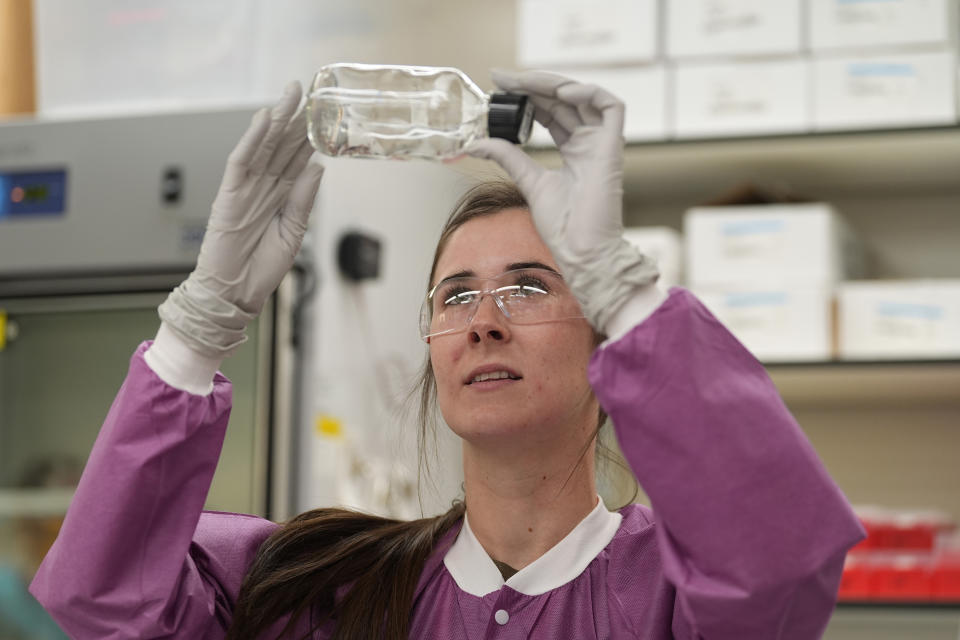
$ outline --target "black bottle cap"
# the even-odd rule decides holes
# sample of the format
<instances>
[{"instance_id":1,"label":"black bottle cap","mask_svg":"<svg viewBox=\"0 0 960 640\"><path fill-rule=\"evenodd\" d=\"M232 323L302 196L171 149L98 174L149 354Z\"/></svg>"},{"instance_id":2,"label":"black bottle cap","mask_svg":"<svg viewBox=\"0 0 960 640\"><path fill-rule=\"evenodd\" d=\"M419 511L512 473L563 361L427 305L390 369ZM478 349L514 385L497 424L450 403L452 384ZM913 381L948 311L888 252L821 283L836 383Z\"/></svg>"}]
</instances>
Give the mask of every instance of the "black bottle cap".
<instances>
[{"instance_id":1,"label":"black bottle cap","mask_svg":"<svg viewBox=\"0 0 960 640\"><path fill-rule=\"evenodd\" d=\"M488 121L488 132L491 137L503 138L514 143L523 144L528 140L533 122L533 105L526 94L495 92L490 95Z\"/></svg>"}]
</instances>

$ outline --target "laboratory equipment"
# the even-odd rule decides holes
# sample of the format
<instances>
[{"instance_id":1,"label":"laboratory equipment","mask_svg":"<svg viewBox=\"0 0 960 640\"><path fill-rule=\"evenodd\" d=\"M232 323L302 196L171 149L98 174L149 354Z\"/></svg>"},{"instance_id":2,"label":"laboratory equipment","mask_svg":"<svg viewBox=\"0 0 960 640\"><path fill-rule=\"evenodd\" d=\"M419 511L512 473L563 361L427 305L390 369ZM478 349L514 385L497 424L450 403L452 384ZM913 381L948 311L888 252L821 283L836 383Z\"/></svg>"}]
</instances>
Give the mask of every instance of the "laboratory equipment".
<instances>
[{"instance_id":1,"label":"laboratory equipment","mask_svg":"<svg viewBox=\"0 0 960 640\"><path fill-rule=\"evenodd\" d=\"M44 121L24 120L0 124L0 519L41 501L49 513L64 513L70 491L17 489L16 478L32 461L58 456L84 462L138 343L154 336L159 324L156 308L193 269L227 156L247 126L256 107ZM222 365L233 384L234 407L221 459L206 507L283 519L310 508L339 504L389 514L392 478L401 477L416 506L417 458L414 430L402 428L394 396L403 396L425 352L417 330L419 304L426 286L435 233L468 184L462 175L438 163L354 163L326 158L326 172L303 251L291 273L248 331L249 340ZM337 244L347 234L358 230L394 249L378 257L379 277L360 285L339 274ZM427 512L440 511L460 489L460 469L433 478L441 496L425 491L422 504ZM352 451L349 468L340 474L325 461L344 445ZM341 427L337 441L316 428L320 414L332 417ZM459 460L456 444L448 444L441 458ZM349 496L388 496L377 506ZM390 448L401 439L407 444L402 455ZM397 463L396 470L383 469L384 460Z\"/></svg>"},{"instance_id":2,"label":"laboratory equipment","mask_svg":"<svg viewBox=\"0 0 960 640\"><path fill-rule=\"evenodd\" d=\"M253 108L205 112L44 121L20 120L0 125L0 310L6 317L5 345L0 351L0 516L12 516L50 491L17 489L17 480L25 468L42 460L66 456L82 466L138 343L153 337L159 325L156 306L192 270L227 155L249 122ZM279 368L290 366L276 343L276 331L291 320L275 311L275 301L249 331L250 340L223 368L234 383L234 409L224 451L208 500L208 508L264 514L284 514L289 498L284 459L269 460L270 440L278 437L273 416L290 404L288 395L271 389ZM62 514L70 497L67 493L57 508Z\"/></svg>"}]
</instances>

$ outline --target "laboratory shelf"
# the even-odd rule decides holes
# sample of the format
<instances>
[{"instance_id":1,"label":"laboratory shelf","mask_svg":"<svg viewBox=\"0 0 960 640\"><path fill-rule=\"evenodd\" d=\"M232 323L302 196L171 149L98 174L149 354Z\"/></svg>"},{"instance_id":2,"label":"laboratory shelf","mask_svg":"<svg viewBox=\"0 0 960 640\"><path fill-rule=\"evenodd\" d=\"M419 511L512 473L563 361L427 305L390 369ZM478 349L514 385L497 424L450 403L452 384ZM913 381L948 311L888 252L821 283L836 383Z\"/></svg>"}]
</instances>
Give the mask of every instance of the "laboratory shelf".
<instances>
[{"instance_id":1,"label":"laboratory shelf","mask_svg":"<svg viewBox=\"0 0 960 640\"><path fill-rule=\"evenodd\" d=\"M960 406L960 360L930 360L926 361L837 361L810 363L767 364L766 368L787 404L793 406L839 407L868 405L873 407L888 406Z\"/></svg>"},{"instance_id":2,"label":"laboratory shelf","mask_svg":"<svg viewBox=\"0 0 960 640\"><path fill-rule=\"evenodd\" d=\"M960 601L954 602L918 601L886 601L880 600L858 601L849 600L851 601L839 601L836 607L847 609L880 609L885 610L898 609L906 611L916 610L919 611L943 611L960 613Z\"/></svg>"},{"instance_id":3,"label":"laboratory shelf","mask_svg":"<svg viewBox=\"0 0 960 640\"><path fill-rule=\"evenodd\" d=\"M735 185L749 181L764 185L787 185L796 194L822 195L859 194L867 190L873 193L960 193L957 168L960 164L960 126L919 129L800 134L793 135L630 143L625 148L625 195L628 205L649 201L680 200L693 202L714 197ZM548 166L560 165L560 157L555 149L532 150L532 155Z\"/></svg>"},{"instance_id":4,"label":"laboratory shelf","mask_svg":"<svg viewBox=\"0 0 960 640\"><path fill-rule=\"evenodd\" d=\"M888 605L875 603L846 605L841 603L837 607L824 636L825 640L957 640L960 629L960 607L926 606L920 604L905 606L901 604Z\"/></svg>"},{"instance_id":5,"label":"laboratory shelf","mask_svg":"<svg viewBox=\"0 0 960 640\"><path fill-rule=\"evenodd\" d=\"M62 515L67 509L74 494L74 487L67 488L0 488L0 518L13 518L11 517Z\"/></svg>"}]
</instances>

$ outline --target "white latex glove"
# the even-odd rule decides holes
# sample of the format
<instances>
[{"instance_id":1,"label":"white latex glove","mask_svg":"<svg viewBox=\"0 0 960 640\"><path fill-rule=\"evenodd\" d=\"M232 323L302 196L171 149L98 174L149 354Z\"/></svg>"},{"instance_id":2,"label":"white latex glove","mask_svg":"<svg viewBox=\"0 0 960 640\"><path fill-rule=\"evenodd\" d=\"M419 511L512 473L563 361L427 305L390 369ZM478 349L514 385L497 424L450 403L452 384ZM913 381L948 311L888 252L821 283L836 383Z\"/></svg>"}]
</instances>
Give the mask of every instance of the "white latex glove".
<instances>
[{"instance_id":1,"label":"white latex glove","mask_svg":"<svg viewBox=\"0 0 960 640\"><path fill-rule=\"evenodd\" d=\"M222 360L245 341L245 326L259 313L267 299L290 268L300 248L323 172L322 164L310 160L313 150L308 141L305 111L299 107L302 93L299 83L290 83L276 106L258 111L228 159L220 189L214 201L195 271L176 288L159 308L164 330L168 330L193 351L209 359Z\"/></svg>"},{"instance_id":2,"label":"white latex glove","mask_svg":"<svg viewBox=\"0 0 960 640\"><path fill-rule=\"evenodd\" d=\"M609 319L640 288L655 282L659 274L656 264L622 238L623 156L623 136L624 104L618 99L598 86L585 84L551 73L536 71L517 73L494 71L493 80L502 90L528 94L535 107L535 118L549 130L563 158L563 167L549 170L532 159L520 148L503 139L490 138L477 141L466 150L470 155L494 160L506 170L528 201L536 228L552 252L589 321L598 330L607 332Z\"/></svg>"}]
</instances>

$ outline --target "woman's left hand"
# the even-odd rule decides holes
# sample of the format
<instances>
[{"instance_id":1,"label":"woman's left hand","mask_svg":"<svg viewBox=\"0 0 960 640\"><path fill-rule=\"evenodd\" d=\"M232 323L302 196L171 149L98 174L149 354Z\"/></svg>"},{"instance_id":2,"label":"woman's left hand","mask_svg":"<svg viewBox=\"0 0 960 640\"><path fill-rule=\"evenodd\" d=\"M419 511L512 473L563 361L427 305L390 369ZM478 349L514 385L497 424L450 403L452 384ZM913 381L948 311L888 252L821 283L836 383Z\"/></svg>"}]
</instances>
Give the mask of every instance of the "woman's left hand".
<instances>
[{"instance_id":1,"label":"woman's left hand","mask_svg":"<svg viewBox=\"0 0 960 640\"><path fill-rule=\"evenodd\" d=\"M599 86L580 83L552 73L533 71L520 73L493 72L493 80L502 90L528 94L534 105L536 119L549 130L563 158L563 167L547 170L518 147L505 140L492 138L476 141L467 150L470 155L494 160L504 168L528 200L536 227L553 254L592 325L602 332L613 314L637 288L654 282L658 276L657 265L622 238L623 136L624 104Z\"/></svg>"}]
</instances>

